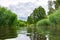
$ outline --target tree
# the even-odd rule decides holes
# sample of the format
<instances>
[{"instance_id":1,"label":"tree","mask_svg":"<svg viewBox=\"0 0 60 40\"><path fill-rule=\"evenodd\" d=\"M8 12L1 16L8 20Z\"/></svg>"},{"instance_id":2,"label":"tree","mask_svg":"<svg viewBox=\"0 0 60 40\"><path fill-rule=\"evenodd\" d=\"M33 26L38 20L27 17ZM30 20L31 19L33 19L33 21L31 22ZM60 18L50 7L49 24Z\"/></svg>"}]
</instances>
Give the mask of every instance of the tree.
<instances>
[{"instance_id":1,"label":"tree","mask_svg":"<svg viewBox=\"0 0 60 40\"><path fill-rule=\"evenodd\" d=\"M22 27L23 27L27 26L27 22L22 20L18 20L17 22L17 26Z\"/></svg>"},{"instance_id":2,"label":"tree","mask_svg":"<svg viewBox=\"0 0 60 40\"><path fill-rule=\"evenodd\" d=\"M46 14L44 8L43 9L40 5L40 7L34 9L32 13L28 18L28 21L30 21L34 23L35 23L40 20L45 18L46 16Z\"/></svg>"},{"instance_id":3,"label":"tree","mask_svg":"<svg viewBox=\"0 0 60 40\"><path fill-rule=\"evenodd\" d=\"M56 0L55 2L54 0L55 8L56 9L60 8L60 0Z\"/></svg>"},{"instance_id":4,"label":"tree","mask_svg":"<svg viewBox=\"0 0 60 40\"><path fill-rule=\"evenodd\" d=\"M28 16L27 22L29 23L27 24L33 24L33 20L34 21L32 17L33 16Z\"/></svg>"},{"instance_id":5,"label":"tree","mask_svg":"<svg viewBox=\"0 0 60 40\"><path fill-rule=\"evenodd\" d=\"M48 15L52 14L55 10L52 6L53 6L53 2L54 1L50 0L48 2L48 6L49 12L48 10Z\"/></svg>"},{"instance_id":6,"label":"tree","mask_svg":"<svg viewBox=\"0 0 60 40\"><path fill-rule=\"evenodd\" d=\"M59 39L60 35L60 31L59 33L60 29L60 9L55 12L54 13L54 14L49 15L48 19L44 19L37 22L37 26L39 26L37 28L38 32L43 33L41 34L46 34L44 33L49 32L50 36L50 40L59 40L60 38Z\"/></svg>"},{"instance_id":7,"label":"tree","mask_svg":"<svg viewBox=\"0 0 60 40\"><path fill-rule=\"evenodd\" d=\"M13 38L17 37L17 33L16 26L17 18L16 14L9 10L4 7L0 7L0 39L3 39L1 40L9 38Z\"/></svg>"},{"instance_id":8,"label":"tree","mask_svg":"<svg viewBox=\"0 0 60 40\"><path fill-rule=\"evenodd\" d=\"M28 18L27 21L32 24L34 24L34 29L33 27L34 32L33 30L34 36L34 38L32 39L36 40L35 36L36 38L36 23L40 20L46 18L46 14L44 8L40 6L40 7L34 9L32 13Z\"/></svg>"}]
</instances>

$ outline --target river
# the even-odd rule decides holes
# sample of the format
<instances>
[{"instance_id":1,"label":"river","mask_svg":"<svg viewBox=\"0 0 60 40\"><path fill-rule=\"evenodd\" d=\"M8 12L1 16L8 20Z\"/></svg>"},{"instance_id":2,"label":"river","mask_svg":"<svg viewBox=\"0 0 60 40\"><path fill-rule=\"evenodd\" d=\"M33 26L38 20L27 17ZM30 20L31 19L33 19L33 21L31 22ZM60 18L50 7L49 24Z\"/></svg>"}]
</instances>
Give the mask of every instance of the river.
<instances>
[{"instance_id":1,"label":"river","mask_svg":"<svg viewBox=\"0 0 60 40\"><path fill-rule=\"evenodd\" d=\"M18 36L16 38L6 39L7 40L30 40L30 38L31 37L27 36L27 30L23 29L24 30L18 30L17 34L18 32ZM47 34L46 37L47 39L45 40L49 40L49 38Z\"/></svg>"},{"instance_id":2,"label":"river","mask_svg":"<svg viewBox=\"0 0 60 40\"><path fill-rule=\"evenodd\" d=\"M31 37L27 36L27 31L25 30L18 30L18 36L16 38L6 39L7 40L30 40L30 38Z\"/></svg>"}]
</instances>

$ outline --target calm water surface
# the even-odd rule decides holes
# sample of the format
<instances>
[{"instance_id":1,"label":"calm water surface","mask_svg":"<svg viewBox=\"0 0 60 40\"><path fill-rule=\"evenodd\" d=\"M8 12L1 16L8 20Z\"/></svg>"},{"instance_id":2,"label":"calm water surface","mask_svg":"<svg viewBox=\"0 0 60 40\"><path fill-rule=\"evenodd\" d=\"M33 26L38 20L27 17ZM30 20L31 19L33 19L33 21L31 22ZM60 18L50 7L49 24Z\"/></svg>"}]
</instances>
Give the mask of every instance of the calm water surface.
<instances>
[{"instance_id":1,"label":"calm water surface","mask_svg":"<svg viewBox=\"0 0 60 40\"><path fill-rule=\"evenodd\" d=\"M19 31L18 32L18 37L17 38L7 39L5 40L30 40L29 36L27 36L27 31L25 30L21 30Z\"/></svg>"}]
</instances>

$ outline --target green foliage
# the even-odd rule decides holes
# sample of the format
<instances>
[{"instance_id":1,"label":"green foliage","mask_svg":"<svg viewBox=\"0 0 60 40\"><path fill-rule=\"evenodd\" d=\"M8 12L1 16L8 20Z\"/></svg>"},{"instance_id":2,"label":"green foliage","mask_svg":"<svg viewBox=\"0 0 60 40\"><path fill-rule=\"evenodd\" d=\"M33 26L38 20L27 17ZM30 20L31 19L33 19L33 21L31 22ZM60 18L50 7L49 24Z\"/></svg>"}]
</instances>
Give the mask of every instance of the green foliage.
<instances>
[{"instance_id":1,"label":"green foliage","mask_svg":"<svg viewBox=\"0 0 60 40\"><path fill-rule=\"evenodd\" d=\"M55 5L55 9L56 9L60 8L60 0L56 0L55 2L54 0Z\"/></svg>"},{"instance_id":2,"label":"green foliage","mask_svg":"<svg viewBox=\"0 0 60 40\"><path fill-rule=\"evenodd\" d=\"M37 30L36 31L38 33L46 34L49 33L50 34L51 38L50 38L51 40L60 40L59 36L60 37L60 9L53 13L53 11L55 11L55 10L52 11L52 9L49 12L51 15L49 15L47 19L44 19L47 16L44 14L45 13L45 11L43 11L43 9L41 7L37 8L33 11L33 13L28 17L28 21L30 24L37 23L36 28ZM28 27L28 31L30 33L32 32L32 29L34 30L32 27L34 26ZM55 37L55 36L57 36ZM53 14L52 14L53 13Z\"/></svg>"},{"instance_id":3,"label":"green foliage","mask_svg":"<svg viewBox=\"0 0 60 40\"><path fill-rule=\"evenodd\" d=\"M34 25L32 23L29 27L28 25L27 31L28 33L32 33L33 31L33 29Z\"/></svg>"},{"instance_id":4,"label":"green foliage","mask_svg":"<svg viewBox=\"0 0 60 40\"><path fill-rule=\"evenodd\" d=\"M48 15L53 14L55 10L56 9L51 8L48 12Z\"/></svg>"},{"instance_id":5,"label":"green foliage","mask_svg":"<svg viewBox=\"0 0 60 40\"><path fill-rule=\"evenodd\" d=\"M53 7L52 9L53 3L53 1L48 1L48 10L49 8L48 15L50 15L53 11Z\"/></svg>"},{"instance_id":6,"label":"green foliage","mask_svg":"<svg viewBox=\"0 0 60 40\"><path fill-rule=\"evenodd\" d=\"M55 12L54 12L54 14L52 14L49 16L49 20L54 24L56 25L51 28L54 29L52 30L53 36L51 38L55 38L53 40L60 40L59 36L60 37L60 32L59 31L60 31L60 9ZM53 30L55 30L53 31ZM53 32L54 32L54 33ZM55 37L54 36L55 36ZM52 39L51 40L52 40Z\"/></svg>"},{"instance_id":7,"label":"green foliage","mask_svg":"<svg viewBox=\"0 0 60 40\"><path fill-rule=\"evenodd\" d=\"M3 7L0 7L0 39L2 39L13 38L17 37L16 26L17 18L16 14L15 14L11 11Z\"/></svg>"},{"instance_id":8,"label":"green foliage","mask_svg":"<svg viewBox=\"0 0 60 40\"><path fill-rule=\"evenodd\" d=\"M14 24L14 20L16 23L15 19L16 21L17 19L16 15L9 10L8 10L4 8L0 8L0 19L1 23L0 21L0 26L5 25L9 25L10 26ZM5 11L4 12L4 10L5 10Z\"/></svg>"},{"instance_id":9,"label":"green foliage","mask_svg":"<svg viewBox=\"0 0 60 40\"><path fill-rule=\"evenodd\" d=\"M38 31L37 29L36 31L37 27L36 24L38 21L43 19L46 18L46 14L44 8L40 6L40 7L34 9L31 15L29 16L28 17L27 22L30 24L28 25L33 24L33 25L28 27L27 32L30 33L34 33L34 40L35 40L36 34ZM43 38L41 39L43 40ZM40 31L41 31L41 30L40 29ZM41 35L41 37L42 37L42 36Z\"/></svg>"},{"instance_id":10,"label":"green foliage","mask_svg":"<svg viewBox=\"0 0 60 40\"><path fill-rule=\"evenodd\" d=\"M17 23L18 28L19 27L23 27L27 26L27 22L26 21L18 20Z\"/></svg>"},{"instance_id":11,"label":"green foliage","mask_svg":"<svg viewBox=\"0 0 60 40\"><path fill-rule=\"evenodd\" d=\"M40 26L50 26L51 25L51 21L50 23L49 19L44 19L39 21L38 21L37 25Z\"/></svg>"},{"instance_id":12,"label":"green foliage","mask_svg":"<svg viewBox=\"0 0 60 40\"><path fill-rule=\"evenodd\" d=\"M29 15L27 20L28 24L33 24L34 22L33 18L30 16Z\"/></svg>"},{"instance_id":13,"label":"green foliage","mask_svg":"<svg viewBox=\"0 0 60 40\"><path fill-rule=\"evenodd\" d=\"M60 24L60 10L57 10L55 13L55 14L50 15L49 18L50 21L55 24Z\"/></svg>"},{"instance_id":14,"label":"green foliage","mask_svg":"<svg viewBox=\"0 0 60 40\"><path fill-rule=\"evenodd\" d=\"M48 15L53 14L53 12L56 10L51 6L53 6L53 2L54 1L50 0L48 2L48 8L49 12L48 10Z\"/></svg>"},{"instance_id":15,"label":"green foliage","mask_svg":"<svg viewBox=\"0 0 60 40\"><path fill-rule=\"evenodd\" d=\"M30 16L28 18L28 22L33 23L35 23L40 20L45 18L46 16L46 14L44 8L43 9L40 5L40 7L34 9L34 10Z\"/></svg>"},{"instance_id":16,"label":"green foliage","mask_svg":"<svg viewBox=\"0 0 60 40\"><path fill-rule=\"evenodd\" d=\"M46 33L50 31L50 26L52 25L50 21L48 20L50 19L44 19L37 22L37 28L40 33Z\"/></svg>"}]
</instances>

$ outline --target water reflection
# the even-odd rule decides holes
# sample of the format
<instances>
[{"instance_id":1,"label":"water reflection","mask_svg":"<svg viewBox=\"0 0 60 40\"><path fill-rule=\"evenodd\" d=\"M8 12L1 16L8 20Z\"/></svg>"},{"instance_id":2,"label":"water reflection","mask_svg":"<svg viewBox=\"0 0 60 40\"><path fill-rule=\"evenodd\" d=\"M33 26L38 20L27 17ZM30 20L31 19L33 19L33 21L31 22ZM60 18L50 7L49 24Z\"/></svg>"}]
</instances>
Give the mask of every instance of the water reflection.
<instances>
[{"instance_id":1,"label":"water reflection","mask_svg":"<svg viewBox=\"0 0 60 40\"><path fill-rule=\"evenodd\" d=\"M31 37L27 36L27 31L25 30L22 30L18 31L18 37L17 38L7 39L5 40L30 40L30 38Z\"/></svg>"},{"instance_id":2,"label":"water reflection","mask_svg":"<svg viewBox=\"0 0 60 40\"><path fill-rule=\"evenodd\" d=\"M23 34L19 34L17 38L17 40L30 40L30 39L27 35Z\"/></svg>"}]
</instances>

